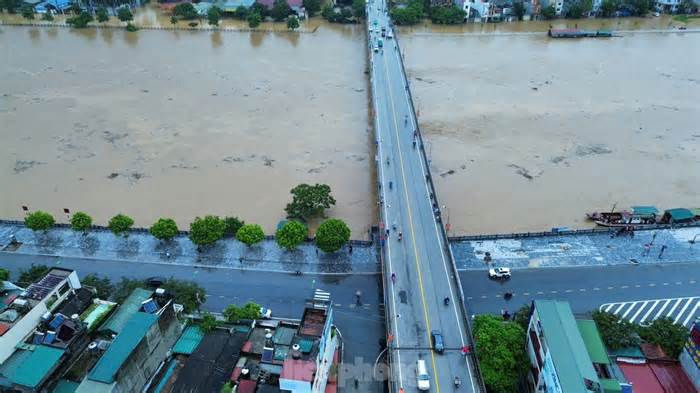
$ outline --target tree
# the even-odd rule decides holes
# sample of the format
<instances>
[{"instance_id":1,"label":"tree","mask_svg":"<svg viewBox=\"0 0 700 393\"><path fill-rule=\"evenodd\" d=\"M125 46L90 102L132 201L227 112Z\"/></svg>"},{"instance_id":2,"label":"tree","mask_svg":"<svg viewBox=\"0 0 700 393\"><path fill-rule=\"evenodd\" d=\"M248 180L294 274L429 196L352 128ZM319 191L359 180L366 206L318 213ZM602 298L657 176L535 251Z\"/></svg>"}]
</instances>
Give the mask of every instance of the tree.
<instances>
[{"instance_id":1,"label":"tree","mask_svg":"<svg viewBox=\"0 0 700 393\"><path fill-rule=\"evenodd\" d=\"M96 13L97 21L101 23L107 22L109 19L108 10L104 7L99 7L96 11Z\"/></svg>"},{"instance_id":2,"label":"tree","mask_svg":"<svg viewBox=\"0 0 700 393\"><path fill-rule=\"evenodd\" d=\"M212 331L218 327L219 323L216 319L211 313L207 312L205 312L202 317L201 321L199 322L199 326L201 330L205 333L208 333Z\"/></svg>"},{"instance_id":3,"label":"tree","mask_svg":"<svg viewBox=\"0 0 700 393\"><path fill-rule=\"evenodd\" d=\"M217 216L208 215L203 218L196 217L194 221L190 226L190 239L196 244L200 246L205 245L210 245L223 238L224 232L226 228L226 223Z\"/></svg>"},{"instance_id":4,"label":"tree","mask_svg":"<svg viewBox=\"0 0 700 393\"><path fill-rule=\"evenodd\" d=\"M279 246L290 251L296 249L306 238L308 234L308 229L304 224L298 221L293 220L285 223L276 233L275 238Z\"/></svg>"},{"instance_id":5,"label":"tree","mask_svg":"<svg viewBox=\"0 0 700 393\"><path fill-rule=\"evenodd\" d=\"M519 21L521 21L526 12L526 9L522 1L517 1L513 3L512 13L516 16Z\"/></svg>"},{"instance_id":6,"label":"tree","mask_svg":"<svg viewBox=\"0 0 700 393\"><path fill-rule=\"evenodd\" d=\"M96 289L98 298L105 300L109 299L109 298L114 290L114 286L112 285L111 280L107 277L101 277L96 274L90 274L81 279L81 284L88 286L94 287Z\"/></svg>"},{"instance_id":7,"label":"tree","mask_svg":"<svg viewBox=\"0 0 700 393\"><path fill-rule=\"evenodd\" d=\"M124 22L128 22L132 20L133 20L133 15L129 7L127 6L123 6L117 9L117 16L120 21Z\"/></svg>"},{"instance_id":8,"label":"tree","mask_svg":"<svg viewBox=\"0 0 700 393\"><path fill-rule=\"evenodd\" d=\"M120 281L114 287L113 294L113 298L114 302L119 303L123 303L126 298L137 288L147 288L148 286L145 280L133 279L125 277L122 277Z\"/></svg>"},{"instance_id":9,"label":"tree","mask_svg":"<svg viewBox=\"0 0 700 393\"><path fill-rule=\"evenodd\" d=\"M149 231L155 237L160 240L169 241L178 234L179 230L174 220L169 218L159 218L151 227Z\"/></svg>"},{"instance_id":10,"label":"tree","mask_svg":"<svg viewBox=\"0 0 700 393\"><path fill-rule=\"evenodd\" d=\"M602 16L607 18L609 17L613 17L618 9L619 5L617 1L615 0L602 0L600 8L600 11Z\"/></svg>"},{"instance_id":11,"label":"tree","mask_svg":"<svg viewBox=\"0 0 700 393\"><path fill-rule=\"evenodd\" d=\"M340 249L350 238L351 232L345 222L339 219L329 219L321 224L316 232L316 245L325 252L334 252Z\"/></svg>"},{"instance_id":12,"label":"tree","mask_svg":"<svg viewBox=\"0 0 700 393\"><path fill-rule=\"evenodd\" d=\"M321 13L322 17L328 20L332 20L335 13L334 7L330 4L326 4L323 8Z\"/></svg>"},{"instance_id":13,"label":"tree","mask_svg":"<svg viewBox=\"0 0 700 393\"><path fill-rule=\"evenodd\" d=\"M683 348L688 337L689 331L683 325L674 323L673 319L669 317L655 319L649 326L638 326L638 332L642 339L647 342L658 345L662 348L667 355L673 359L677 359Z\"/></svg>"},{"instance_id":14,"label":"tree","mask_svg":"<svg viewBox=\"0 0 700 393\"><path fill-rule=\"evenodd\" d=\"M679 5L678 7L678 11L676 11L680 14L694 14L698 12L698 5L692 0L682 0Z\"/></svg>"},{"instance_id":15,"label":"tree","mask_svg":"<svg viewBox=\"0 0 700 393\"><path fill-rule=\"evenodd\" d=\"M225 318L229 322L235 322L239 320L250 319L248 320L259 319L261 316L260 311L261 305L251 302L247 302L242 308L232 304L226 307L223 313Z\"/></svg>"},{"instance_id":16,"label":"tree","mask_svg":"<svg viewBox=\"0 0 700 393\"><path fill-rule=\"evenodd\" d=\"M126 232L128 232L134 223L133 219L130 217L122 214L118 214L111 218L108 223L108 228L116 235L120 235Z\"/></svg>"},{"instance_id":17,"label":"tree","mask_svg":"<svg viewBox=\"0 0 700 393\"><path fill-rule=\"evenodd\" d=\"M411 2L407 7L403 8L393 8L390 13L391 16L395 23L399 25L412 25L418 23L423 16L422 5L417 2Z\"/></svg>"},{"instance_id":18,"label":"tree","mask_svg":"<svg viewBox=\"0 0 700 393\"><path fill-rule=\"evenodd\" d=\"M531 304L525 304L517 310L513 316L513 321L519 325L525 331L527 331L530 317L531 309Z\"/></svg>"},{"instance_id":19,"label":"tree","mask_svg":"<svg viewBox=\"0 0 700 393\"><path fill-rule=\"evenodd\" d=\"M246 223L237 217L227 217L223 219L226 226L224 234L227 236L235 236L236 232Z\"/></svg>"},{"instance_id":20,"label":"tree","mask_svg":"<svg viewBox=\"0 0 700 393\"><path fill-rule=\"evenodd\" d=\"M291 16L287 21L287 28L291 30L295 30L300 27L298 19L294 16Z\"/></svg>"},{"instance_id":21,"label":"tree","mask_svg":"<svg viewBox=\"0 0 700 393\"><path fill-rule=\"evenodd\" d=\"M310 17L312 17L321 10L321 1L319 0L303 0L303 5L309 16Z\"/></svg>"},{"instance_id":22,"label":"tree","mask_svg":"<svg viewBox=\"0 0 700 393\"><path fill-rule=\"evenodd\" d=\"M344 23L349 23L351 18L353 17L353 13L351 9L346 7L345 7L341 9L340 15L341 19L337 22Z\"/></svg>"},{"instance_id":23,"label":"tree","mask_svg":"<svg viewBox=\"0 0 700 393\"><path fill-rule=\"evenodd\" d=\"M246 20L246 19L248 15L248 8L242 5L239 5L234 12L234 17L241 20Z\"/></svg>"},{"instance_id":24,"label":"tree","mask_svg":"<svg viewBox=\"0 0 700 393\"><path fill-rule=\"evenodd\" d=\"M579 0L572 3L567 12L567 17L577 19L587 15L591 11L592 7L592 0Z\"/></svg>"},{"instance_id":25,"label":"tree","mask_svg":"<svg viewBox=\"0 0 700 393\"><path fill-rule=\"evenodd\" d=\"M52 215L46 212L42 211L38 211L30 213L26 216L24 222L26 227L34 231L38 231L47 230L55 225L55 221Z\"/></svg>"},{"instance_id":26,"label":"tree","mask_svg":"<svg viewBox=\"0 0 700 393\"><path fill-rule=\"evenodd\" d=\"M636 16L645 16L649 12L651 4L649 0L627 0L627 4Z\"/></svg>"},{"instance_id":27,"label":"tree","mask_svg":"<svg viewBox=\"0 0 700 393\"><path fill-rule=\"evenodd\" d=\"M170 23L174 25L178 23L178 21L177 17L173 15L170 19Z\"/></svg>"},{"instance_id":28,"label":"tree","mask_svg":"<svg viewBox=\"0 0 700 393\"><path fill-rule=\"evenodd\" d=\"M556 16L556 10L553 4L550 4L550 5L544 8L541 13L542 15L546 20L550 20L555 18Z\"/></svg>"},{"instance_id":29,"label":"tree","mask_svg":"<svg viewBox=\"0 0 700 393\"><path fill-rule=\"evenodd\" d=\"M10 277L10 273L9 270L2 268L0 268L0 281L8 281Z\"/></svg>"},{"instance_id":30,"label":"tree","mask_svg":"<svg viewBox=\"0 0 700 393\"><path fill-rule=\"evenodd\" d=\"M44 12L42 16L42 20L47 21L53 21L54 19L53 14L50 12Z\"/></svg>"},{"instance_id":31,"label":"tree","mask_svg":"<svg viewBox=\"0 0 700 393\"><path fill-rule=\"evenodd\" d=\"M263 18L268 15L269 12L268 7L256 1L248 10L249 14L253 13L257 13L262 18Z\"/></svg>"},{"instance_id":32,"label":"tree","mask_svg":"<svg viewBox=\"0 0 700 393\"><path fill-rule=\"evenodd\" d=\"M8 13L13 14L15 14L23 5L24 4L22 0L0 0L0 9L5 9Z\"/></svg>"},{"instance_id":33,"label":"tree","mask_svg":"<svg viewBox=\"0 0 700 393\"><path fill-rule=\"evenodd\" d=\"M32 6L28 5L27 5L23 7L21 12L23 17L28 20L33 20L34 18L34 10Z\"/></svg>"},{"instance_id":34,"label":"tree","mask_svg":"<svg viewBox=\"0 0 700 393\"><path fill-rule=\"evenodd\" d=\"M66 24L67 24L75 28L83 28L87 27L88 23L93 20L93 16L86 11L82 11L79 15L71 17L66 19Z\"/></svg>"},{"instance_id":35,"label":"tree","mask_svg":"<svg viewBox=\"0 0 700 393\"><path fill-rule=\"evenodd\" d=\"M128 22L126 26L126 30L130 32L135 32L139 30L139 28L130 22Z\"/></svg>"},{"instance_id":36,"label":"tree","mask_svg":"<svg viewBox=\"0 0 700 393\"><path fill-rule=\"evenodd\" d=\"M198 14L196 10L192 4L185 2L186 3L181 3L175 6L173 10L173 15L185 20L192 20L197 18Z\"/></svg>"},{"instance_id":37,"label":"tree","mask_svg":"<svg viewBox=\"0 0 700 393\"><path fill-rule=\"evenodd\" d=\"M498 393L506 393L518 391L517 387L520 379L527 371L529 362L526 350L526 337L525 332L516 322L507 322L498 317L490 315L479 315L474 320L474 336L476 344L476 351L485 384L489 392Z\"/></svg>"},{"instance_id":38,"label":"tree","mask_svg":"<svg viewBox=\"0 0 700 393\"><path fill-rule=\"evenodd\" d=\"M71 218L71 226L73 230L87 232L91 227L93 222L92 217L87 214L83 212L76 212Z\"/></svg>"},{"instance_id":39,"label":"tree","mask_svg":"<svg viewBox=\"0 0 700 393\"><path fill-rule=\"evenodd\" d=\"M71 0L69 4L69 12L77 16L84 12L80 5L78 0L72 1L74 0Z\"/></svg>"},{"instance_id":40,"label":"tree","mask_svg":"<svg viewBox=\"0 0 700 393\"><path fill-rule=\"evenodd\" d=\"M364 0L353 0L352 4L352 8L353 14L356 18L364 18L366 13L365 2Z\"/></svg>"},{"instance_id":41,"label":"tree","mask_svg":"<svg viewBox=\"0 0 700 393\"><path fill-rule=\"evenodd\" d=\"M618 316L614 314L597 310L592 313L592 317L596 324L607 347L614 350L637 345L640 343L639 337L636 333L633 324L626 320L622 319Z\"/></svg>"},{"instance_id":42,"label":"tree","mask_svg":"<svg viewBox=\"0 0 700 393\"><path fill-rule=\"evenodd\" d=\"M17 284L21 286L26 287L40 280L47 274L50 269L47 265L38 265L32 264L28 269L24 269L20 270L20 275Z\"/></svg>"},{"instance_id":43,"label":"tree","mask_svg":"<svg viewBox=\"0 0 700 393\"><path fill-rule=\"evenodd\" d=\"M466 12L460 8L456 6L436 6L431 9L431 19L433 23L440 24L459 24L464 23Z\"/></svg>"},{"instance_id":44,"label":"tree","mask_svg":"<svg viewBox=\"0 0 700 393\"><path fill-rule=\"evenodd\" d=\"M214 26L218 26L223 11L219 7L215 6L211 6L207 12L208 23Z\"/></svg>"},{"instance_id":45,"label":"tree","mask_svg":"<svg viewBox=\"0 0 700 393\"><path fill-rule=\"evenodd\" d=\"M262 20L262 18L260 14L255 12L251 12L247 17L248 24L250 28L257 28L260 24Z\"/></svg>"},{"instance_id":46,"label":"tree","mask_svg":"<svg viewBox=\"0 0 700 393\"><path fill-rule=\"evenodd\" d=\"M304 220L314 217L323 216L325 209L329 208L337 202L331 195L331 187L325 184L316 184L312 186L307 184L300 184L292 189L290 192L293 196L292 202L288 204L285 209L288 218L296 218Z\"/></svg>"},{"instance_id":47,"label":"tree","mask_svg":"<svg viewBox=\"0 0 700 393\"><path fill-rule=\"evenodd\" d=\"M273 6L271 10L271 15L274 20L278 22L284 20L291 12L291 8L286 0L274 0Z\"/></svg>"},{"instance_id":48,"label":"tree","mask_svg":"<svg viewBox=\"0 0 700 393\"><path fill-rule=\"evenodd\" d=\"M248 246L261 242L265 238L264 232L260 225L254 224L246 224L241 227L236 233L236 239L242 242Z\"/></svg>"},{"instance_id":49,"label":"tree","mask_svg":"<svg viewBox=\"0 0 700 393\"><path fill-rule=\"evenodd\" d=\"M162 287L173 295L174 301L175 303L183 305L184 310L187 314L198 310L200 306L206 299L206 291L198 284L192 281L187 281L170 278L163 283Z\"/></svg>"}]
</instances>

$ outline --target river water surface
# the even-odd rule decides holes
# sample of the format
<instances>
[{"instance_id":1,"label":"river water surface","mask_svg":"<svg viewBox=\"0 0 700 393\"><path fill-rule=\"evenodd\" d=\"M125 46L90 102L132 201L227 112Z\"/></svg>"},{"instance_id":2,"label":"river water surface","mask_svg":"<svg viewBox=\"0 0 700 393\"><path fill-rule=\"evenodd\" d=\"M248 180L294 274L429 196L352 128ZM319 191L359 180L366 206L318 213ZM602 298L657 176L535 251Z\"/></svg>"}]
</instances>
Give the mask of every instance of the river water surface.
<instances>
[{"instance_id":1,"label":"river water surface","mask_svg":"<svg viewBox=\"0 0 700 393\"><path fill-rule=\"evenodd\" d=\"M261 223L269 234L284 215L283 207L290 199L289 191L296 183L330 183L338 204L327 214L347 220L355 238L365 238L376 207L371 183L370 134L368 123L364 32L361 27L323 25L314 33L251 33L144 31L129 33L121 29L87 29L79 31L62 28L0 27L0 208L0 218L22 218L21 205L49 211L64 222L63 208L88 211L100 225L119 212L131 215L138 225L148 226L160 216L171 216L185 229L195 216L207 214L237 215L249 222Z\"/></svg>"}]
</instances>

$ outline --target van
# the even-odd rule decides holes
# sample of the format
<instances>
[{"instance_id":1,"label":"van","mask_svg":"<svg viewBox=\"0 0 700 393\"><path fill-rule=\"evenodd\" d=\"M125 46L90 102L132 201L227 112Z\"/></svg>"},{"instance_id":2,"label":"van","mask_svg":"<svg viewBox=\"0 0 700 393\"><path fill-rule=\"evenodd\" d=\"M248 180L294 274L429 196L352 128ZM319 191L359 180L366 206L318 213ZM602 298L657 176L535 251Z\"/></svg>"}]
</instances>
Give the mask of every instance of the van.
<instances>
[{"instance_id":1,"label":"van","mask_svg":"<svg viewBox=\"0 0 700 393\"><path fill-rule=\"evenodd\" d=\"M416 368L416 372L417 384L418 390L423 391L428 391L430 388L430 376L428 375L427 368L425 360L421 359L417 361Z\"/></svg>"}]
</instances>

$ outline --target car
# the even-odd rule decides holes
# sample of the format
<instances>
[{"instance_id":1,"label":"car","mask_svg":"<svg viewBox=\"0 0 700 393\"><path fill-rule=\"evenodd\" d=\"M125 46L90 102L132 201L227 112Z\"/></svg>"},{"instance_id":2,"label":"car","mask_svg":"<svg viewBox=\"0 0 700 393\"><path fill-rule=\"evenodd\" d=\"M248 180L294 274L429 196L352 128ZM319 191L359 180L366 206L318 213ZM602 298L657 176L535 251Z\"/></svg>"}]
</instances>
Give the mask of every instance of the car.
<instances>
[{"instance_id":1,"label":"car","mask_svg":"<svg viewBox=\"0 0 700 393\"><path fill-rule=\"evenodd\" d=\"M260 310L260 314L261 318L266 319L267 319L271 318L272 314L272 313L271 309L263 307L261 307Z\"/></svg>"},{"instance_id":2,"label":"car","mask_svg":"<svg viewBox=\"0 0 700 393\"><path fill-rule=\"evenodd\" d=\"M378 52L379 50L379 48L376 44L373 49L375 51L373 52Z\"/></svg>"},{"instance_id":3,"label":"car","mask_svg":"<svg viewBox=\"0 0 700 393\"><path fill-rule=\"evenodd\" d=\"M444 349L444 342L443 337L440 331L434 329L431 333L432 345L434 350L438 353L443 353Z\"/></svg>"},{"instance_id":4,"label":"car","mask_svg":"<svg viewBox=\"0 0 700 393\"><path fill-rule=\"evenodd\" d=\"M388 39L392 39L393 37L392 31L390 29L388 32L387 30L386 37Z\"/></svg>"},{"instance_id":5,"label":"car","mask_svg":"<svg viewBox=\"0 0 700 393\"><path fill-rule=\"evenodd\" d=\"M152 276L154 277L150 277L145 280L148 286L157 288L158 287L162 286L165 281L166 281L166 278L158 276Z\"/></svg>"},{"instance_id":6,"label":"car","mask_svg":"<svg viewBox=\"0 0 700 393\"><path fill-rule=\"evenodd\" d=\"M418 390L423 391L430 391L430 377L427 371L427 368L425 360L419 359L416 364L416 374L417 384Z\"/></svg>"},{"instance_id":7,"label":"car","mask_svg":"<svg viewBox=\"0 0 700 393\"><path fill-rule=\"evenodd\" d=\"M509 279L511 276L511 272L509 268L501 267L494 267L496 268L491 268L488 273L490 278L495 279Z\"/></svg>"}]
</instances>

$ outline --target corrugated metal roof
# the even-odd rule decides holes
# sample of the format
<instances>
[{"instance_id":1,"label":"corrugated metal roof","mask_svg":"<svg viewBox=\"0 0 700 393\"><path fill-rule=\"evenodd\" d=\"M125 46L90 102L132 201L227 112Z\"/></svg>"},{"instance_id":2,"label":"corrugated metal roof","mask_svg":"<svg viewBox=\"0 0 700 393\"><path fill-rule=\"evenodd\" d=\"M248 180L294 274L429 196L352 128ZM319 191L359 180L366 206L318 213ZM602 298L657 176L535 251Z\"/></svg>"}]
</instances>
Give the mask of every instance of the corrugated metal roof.
<instances>
[{"instance_id":1,"label":"corrugated metal roof","mask_svg":"<svg viewBox=\"0 0 700 393\"><path fill-rule=\"evenodd\" d=\"M42 345L38 345L32 350L18 350L8 359L5 362L0 370L0 373L16 384L32 388L36 387L54 368L58 363L65 351L65 350Z\"/></svg>"},{"instance_id":2,"label":"corrugated metal roof","mask_svg":"<svg viewBox=\"0 0 700 393\"><path fill-rule=\"evenodd\" d=\"M135 313L137 313L142 303L152 295L152 291L141 288L137 288L128 296L120 306L99 329L100 332L111 331L117 334L119 334L126 323Z\"/></svg>"},{"instance_id":3,"label":"corrugated metal roof","mask_svg":"<svg viewBox=\"0 0 700 393\"><path fill-rule=\"evenodd\" d=\"M106 383L110 383L114 382L114 376L127 358L143 338L152 325L158 320L158 315L136 312L126 323L120 333L115 339L87 377L91 380Z\"/></svg>"},{"instance_id":4,"label":"corrugated metal roof","mask_svg":"<svg viewBox=\"0 0 700 393\"><path fill-rule=\"evenodd\" d=\"M74 393L77 389L79 385L79 383L63 379L61 379L57 384L52 393Z\"/></svg>"},{"instance_id":5,"label":"corrugated metal roof","mask_svg":"<svg viewBox=\"0 0 700 393\"><path fill-rule=\"evenodd\" d=\"M549 300L536 300L535 304L541 327L563 390L568 393L587 393L583 378L595 382L599 381L569 305L568 302Z\"/></svg>"},{"instance_id":6,"label":"corrugated metal roof","mask_svg":"<svg viewBox=\"0 0 700 393\"><path fill-rule=\"evenodd\" d=\"M190 355L195 350L202 340L204 333L199 327L195 325L191 325L186 328L183 332L181 336L176 343L173 348L173 353L176 353Z\"/></svg>"},{"instance_id":7,"label":"corrugated metal roof","mask_svg":"<svg viewBox=\"0 0 700 393\"><path fill-rule=\"evenodd\" d=\"M669 215L673 220L674 221L682 221L689 220L694 218L694 214L689 209L681 208L676 208L672 209L669 209L664 212Z\"/></svg>"},{"instance_id":8,"label":"corrugated metal roof","mask_svg":"<svg viewBox=\"0 0 700 393\"><path fill-rule=\"evenodd\" d=\"M610 362L604 345L594 320L576 320L577 324L588 353L593 363L604 364L609 364Z\"/></svg>"},{"instance_id":9,"label":"corrugated metal roof","mask_svg":"<svg viewBox=\"0 0 700 393\"><path fill-rule=\"evenodd\" d=\"M654 206L632 206L633 214L637 215L638 216L651 216L655 215L659 212L657 208Z\"/></svg>"},{"instance_id":10,"label":"corrugated metal roof","mask_svg":"<svg viewBox=\"0 0 700 393\"><path fill-rule=\"evenodd\" d=\"M622 390L621 385L620 387L620 382L614 379L601 379L600 382L604 393L612 393L621 392Z\"/></svg>"}]
</instances>

